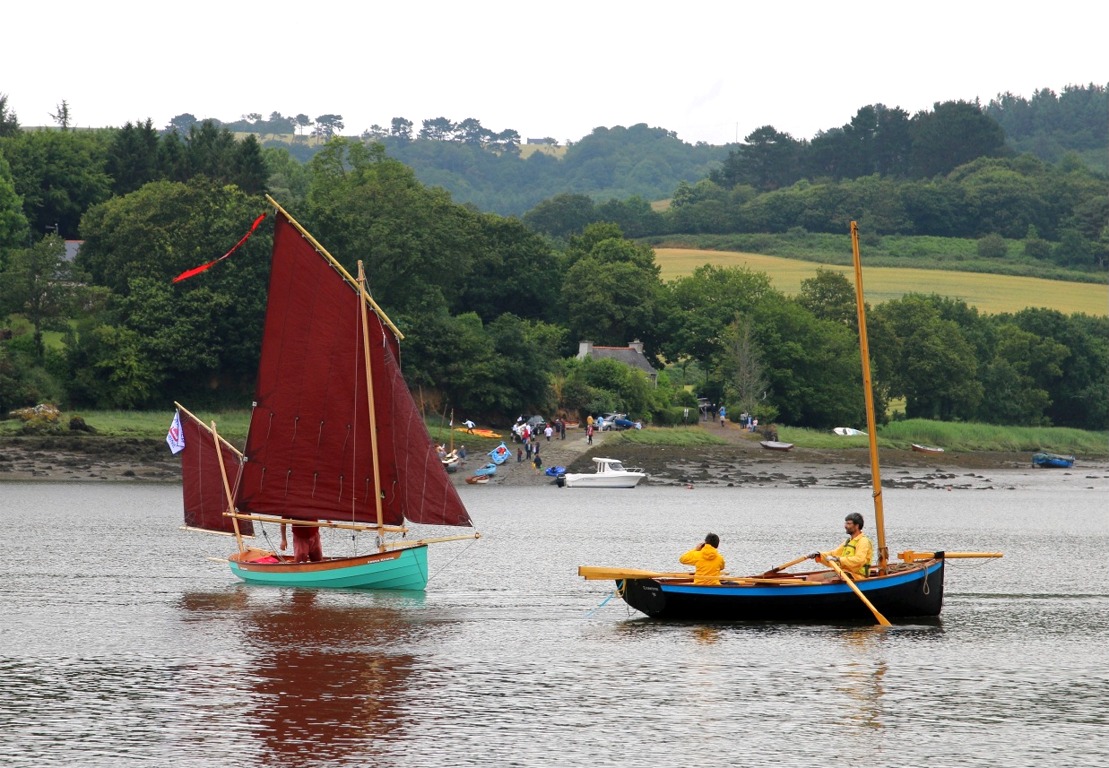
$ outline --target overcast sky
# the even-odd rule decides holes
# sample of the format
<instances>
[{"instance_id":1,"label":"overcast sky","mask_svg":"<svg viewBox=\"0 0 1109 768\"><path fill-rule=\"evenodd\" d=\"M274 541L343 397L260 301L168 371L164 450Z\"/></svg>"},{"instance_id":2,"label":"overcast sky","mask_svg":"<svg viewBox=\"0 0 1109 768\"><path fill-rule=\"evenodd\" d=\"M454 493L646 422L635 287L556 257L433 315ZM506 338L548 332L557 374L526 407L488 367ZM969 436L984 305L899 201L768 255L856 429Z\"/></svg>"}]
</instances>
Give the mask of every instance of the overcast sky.
<instances>
[{"instance_id":1,"label":"overcast sky","mask_svg":"<svg viewBox=\"0 0 1109 768\"><path fill-rule=\"evenodd\" d=\"M515 129L521 136L576 141L599 126L646 124L674 131L683 141L725 144L768 124L799 139L848 122L861 105L880 103L915 114L939 101L980 99L983 105L1003 91L1030 99L1036 89L1109 83L1109 6L1098 2L833 2L565 0L508 4L463 2L284 2L213 1L92 3L57 0L51 3L12 3L0 11L0 89L23 126L52 125L51 115L64 98L74 126L117 126L150 118L159 129L180 113L232 122L251 112L342 116L347 135L405 116L419 129L423 120L442 116L456 122L472 116L489 130Z\"/></svg>"}]
</instances>

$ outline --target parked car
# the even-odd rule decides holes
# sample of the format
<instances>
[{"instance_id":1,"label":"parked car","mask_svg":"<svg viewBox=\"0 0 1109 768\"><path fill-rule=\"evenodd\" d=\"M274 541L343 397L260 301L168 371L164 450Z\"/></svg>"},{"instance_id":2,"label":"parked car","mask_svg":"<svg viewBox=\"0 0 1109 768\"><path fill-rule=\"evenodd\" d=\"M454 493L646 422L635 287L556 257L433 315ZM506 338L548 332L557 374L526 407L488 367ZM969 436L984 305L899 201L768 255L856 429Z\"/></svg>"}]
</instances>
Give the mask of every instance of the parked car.
<instances>
[{"instance_id":1,"label":"parked car","mask_svg":"<svg viewBox=\"0 0 1109 768\"><path fill-rule=\"evenodd\" d=\"M599 419L600 423L600 430L605 431L619 429L615 422L619 419L626 419L626 414L617 412L603 413Z\"/></svg>"},{"instance_id":2,"label":"parked car","mask_svg":"<svg viewBox=\"0 0 1109 768\"><path fill-rule=\"evenodd\" d=\"M547 424L547 420L543 417L538 415L532 415L526 422L527 425L533 432L537 427L541 429Z\"/></svg>"}]
</instances>

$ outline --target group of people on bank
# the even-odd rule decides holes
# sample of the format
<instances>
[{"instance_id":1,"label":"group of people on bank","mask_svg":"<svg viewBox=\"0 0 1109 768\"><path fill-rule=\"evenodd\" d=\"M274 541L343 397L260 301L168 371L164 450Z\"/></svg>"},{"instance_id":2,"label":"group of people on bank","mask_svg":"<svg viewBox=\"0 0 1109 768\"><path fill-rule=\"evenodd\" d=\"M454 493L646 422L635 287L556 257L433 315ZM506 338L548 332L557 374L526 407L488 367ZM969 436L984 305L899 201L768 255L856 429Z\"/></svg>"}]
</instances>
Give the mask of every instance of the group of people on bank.
<instances>
[{"instance_id":1,"label":"group of people on bank","mask_svg":"<svg viewBox=\"0 0 1109 768\"><path fill-rule=\"evenodd\" d=\"M863 533L864 519L860 513L850 513L845 517L844 526L847 537L845 542L832 550L814 553L807 556L820 564L836 563L846 573L855 578L864 578L868 576L874 550L870 539ZM698 585L721 585L720 577L725 567L725 560L719 551L720 539L716 533L709 533L700 544L680 556L679 561L695 568L693 584Z\"/></svg>"}]
</instances>

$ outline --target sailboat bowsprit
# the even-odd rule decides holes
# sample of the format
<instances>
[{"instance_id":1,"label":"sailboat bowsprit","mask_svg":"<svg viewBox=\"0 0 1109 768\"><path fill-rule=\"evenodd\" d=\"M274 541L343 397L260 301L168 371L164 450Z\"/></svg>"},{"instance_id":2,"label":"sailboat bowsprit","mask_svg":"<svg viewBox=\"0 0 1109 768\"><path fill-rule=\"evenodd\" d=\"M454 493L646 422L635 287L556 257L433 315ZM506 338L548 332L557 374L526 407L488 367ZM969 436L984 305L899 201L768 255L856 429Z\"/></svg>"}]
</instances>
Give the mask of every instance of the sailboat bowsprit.
<instances>
[{"instance_id":1,"label":"sailboat bowsprit","mask_svg":"<svg viewBox=\"0 0 1109 768\"><path fill-rule=\"evenodd\" d=\"M800 573L785 573L785 569L810 558L804 556L759 575L739 577L720 576L720 585L695 584L691 573L658 573L634 569L579 566L579 575L588 580L615 580L618 594L633 608L653 618L716 621L841 621L874 620L888 626L887 615L896 618L932 617L940 615L943 600L945 560L954 557L1001 557L1000 553L900 552L900 562L890 562L885 539L882 489L878 459L876 421L874 411L857 224L852 221L851 228L863 387L866 405L878 562L868 575L856 578L845 573L835 560L820 560L830 568Z\"/></svg>"},{"instance_id":2,"label":"sailboat bowsprit","mask_svg":"<svg viewBox=\"0 0 1109 768\"><path fill-rule=\"evenodd\" d=\"M407 542L407 523L472 527L470 518L447 473L400 371L400 334L366 291L362 273L356 280L271 198L276 210L270 280L258 376L245 451L241 454L178 404L185 440L182 461L186 525L236 535L240 549L229 558L232 573L247 581L291 586L423 589L427 582L427 543L478 537L476 533ZM246 546L242 541L256 522L336 528L371 534L375 551L298 563L278 552Z\"/></svg>"}]
</instances>

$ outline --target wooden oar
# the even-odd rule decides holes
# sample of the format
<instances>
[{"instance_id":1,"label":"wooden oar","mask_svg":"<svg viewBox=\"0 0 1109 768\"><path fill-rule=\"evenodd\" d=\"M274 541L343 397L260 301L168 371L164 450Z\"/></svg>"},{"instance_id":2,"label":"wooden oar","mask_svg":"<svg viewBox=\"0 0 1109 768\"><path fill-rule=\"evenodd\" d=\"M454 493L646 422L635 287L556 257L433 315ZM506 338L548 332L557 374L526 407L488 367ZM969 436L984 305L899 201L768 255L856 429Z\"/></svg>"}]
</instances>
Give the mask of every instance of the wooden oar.
<instances>
[{"instance_id":1,"label":"wooden oar","mask_svg":"<svg viewBox=\"0 0 1109 768\"><path fill-rule=\"evenodd\" d=\"M998 552L925 552L906 551L898 553L898 557L904 562L916 562L941 557L946 559L969 558L1002 558L1004 553Z\"/></svg>"},{"instance_id":2,"label":"wooden oar","mask_svg":"<svg viewBox=\"0 0 1109 768\"><path fill-rule=\"evenodd\" d=\"M767 577L778 572L810 559L808 555L802 556L764 572L763 576Z\"/></svg>"},{"instance_id":3,"label":"wooden oar","mask_svg":"<svg viewBox=\"0 0 1109 768\"><path fill-rule=\"evenodd\" d=\"M590 566L579 566L579 575L588 580L617 580L671 578L680 579L692 579L695 575L690 572L658 572L639 569ZM754 576L747 577L735 576L729 576L721 574L719 578L723 582L749 585L754 584L773 584L795 586L811 585L811 582L807 582L794 578L783 578L777 579Z\"/></svg>"},{"instance_id":4,"label":"wooden oar","mask_svg":"<svg viewBox=\"0 0 1109 768\"><path fill-rule=\"evenodd\" d=\"M640 569L618 568L594 566L579 566L578 574L587 580L613 580L636 579L665 578L692 578L694 574L690 572L675 572L669 573L649 571Z\"/></svg>"},{"instance_id":5,"label":"wooden oar","mask_svg":"<svg viewBox=\"0 0 1109 768\"><path fill-rule=\"evenodd\" d=\"M821 560L830 565L843 580L855 593L872 613L880 625L885 626L892 626L890 622L882 615L862 592L851 577L847 575L836 561L825 558Z\"/></svg>"}]
</instances>

